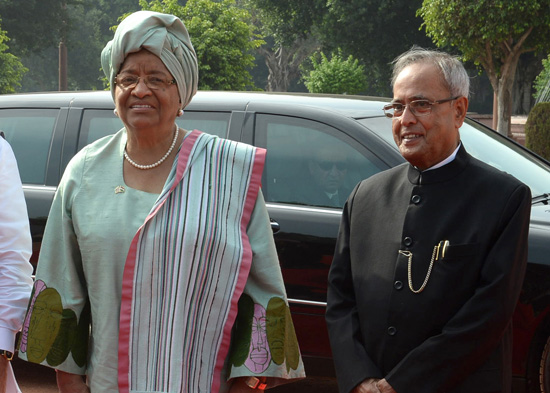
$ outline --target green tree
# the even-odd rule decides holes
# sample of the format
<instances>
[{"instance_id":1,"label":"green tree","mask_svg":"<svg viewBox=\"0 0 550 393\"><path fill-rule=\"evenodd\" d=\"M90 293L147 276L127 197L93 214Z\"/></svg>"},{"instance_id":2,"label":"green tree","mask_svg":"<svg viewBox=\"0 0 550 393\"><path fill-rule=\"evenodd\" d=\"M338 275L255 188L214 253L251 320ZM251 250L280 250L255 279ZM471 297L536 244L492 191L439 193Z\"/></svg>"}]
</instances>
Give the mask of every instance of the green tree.
<instances>
[{"instance_id":1,"label":"green tree","mask_svg":"<svg viewBox=\"0 0 550 393\"><path fill-rule=\"evenodd\" d=\"M117 23L120 16L125 13L137 11L140 7L137 0L86 0L81 5L69 7L69 17L71 18L73 27L67 43L69 56L68 63L68 85L70 90L93 90L105 88L104 74L101 68L100 59L101 52L108 41L112 39L114 34L111 27Z\"/></svg>"},{"instance_id":2,"label":"green tree","mask_svg":"<svg viewBox=\"0 0 550 393\"><path fill-rule=\"evenodd\" d=\"M327 52L333 52L341 48L343 53L352 55L365 65L365 70L368 80L367 94L387 96L391 94L390 82L391 68L389 64L395 57L415 44L429 46L432 42L420 28L423 19L416 16L417 9L421 6L422 0L311 0L307 1L283 0L243 0L258 10L256 14L262 33L274 41L273 46L265 46L260 49L270 69L269 82L271 90L283 90L291 83L287 82L297 76L300 63L313 53L321 49Z\"/></svg>"},{"instance_id":3,"label":"green tree","mask_svg":"<svg viewBox=\"0 0 550 393\"><path fill-rule=\"evenodd\" d=\"M6 15L10 21L8 33L11 38L10 51L20 57L21 61L29 70L21 82L20 91L38 91L57 90L59 86L58 78L59 72L59 45L63 30L61 25L71 33L66 34L64 42L68 53L68 90L100 89L104 88L100 60L100 53L107 41L112 39L113 33L110 28L117 23L119 15L139 9L138 0L33 0L25 1L25 6L21 7L21 0L0 0L0 15Z\"/></svg>"},{"instance_id":4,"label":"green tree","mask_svg":"<svg viewBox=\"0 0 550 393\"><path fill-rule=\"evenodd\" d=\"M140 4L143 9L174 14L183 20L188 30L198 58L199 70L199 89L206 90L246 90L254 88L249 69L254 66L254 60L253 51L264 43L255 33L250 18L249 12L237 6L235 0L188 0L185 6L180 6L176 0L156 0L152 1L140 0Z\"/></svg>"},{"instance_id":5,"label":"green tree","mask_svg":"<svg viewBox=\"0 0 550 393\"><path fill-rule=\"evenodd\" d=\"M422 19L415 14L422 4L422 0L327 0L328 12L325 16L320 32L324 50L331 51L341 48L344 53L352 55L364 64L368 80L367 95L390 96L392 93L390 85L391 69L390 63L400 54L409 49L415 44L421 46L428 47L432 45L431 41L421 29Z\"/></svg>"},{"instance_id":6,"label":"green tree","mask_svg":"<svg viewBox=\"0 0 550 393\"><path fill-rule=\"evenodd\" d=\"M5 31L2 30L0 25L0 94L11 93L15 92L16 88L20 87L20 81L27 70L22 64L18 58L12 54L7 52L9 48L6 43L9 39Z\"/></svg>"},{"instance_id":7,"label":"green tree","mask_svg":"<svg viewBox=\"0 0 550 393\"><path fill-rule=\"evenodd\" d=\"M525 125L526 147L548 160L550 160L550 102L540 102L533 107L529 114Z\"/></svg>"},{"instance_id":8,"label":"green tree","mask_svg":"<svg viewBox=\"0 0 550 393\"><path fill-rule=\"evenodd\" d=\"M359 64L358 59L354 59L351 55L345 60L340 51L332 55L330 61L322 51L319 55L314 55L310 57L313 69L303 75L306 86L311 93L352 94L357 94L362 92L367 88L367 83L363 65ZM320 62L317 58L320 57Z\"/></svg>"},{"instance_id":9,"label":"green tree","mask_svg":"<svg viewBox=\"0 0 550 393\"><path fill-rule=\"evenodd\" d=\"M65 0L26 0L23 2L20 0L2 0L0 3L0 13L3 23L3 28L6 29L13 41L11 46L12 52L18 56L22 56L30 52L40 50L47 47L58 46L60 35L60 21L65 19L66 12L62 5L68 2Z\"/></svg>"},{"instance_id":10,"label":"green tree","mask_svg":"<svg viewBox=\"0 0 550 393\"><path fill-rule=\"evenodd\" d=\"M534 82L534 87L536 91L535 98L537 103L542 102L550 102L550 53L547 58L542 60L543 68L541 72L536 78Z\"/></svg>"},{"instance_id":11,"label":"green tree","mask_svg":"<svg viewBox=\"0 0 550 393\"><path fill-rule=\"evenodd\" d=\"M327 11L325 0L296 1L292 0L243 0L239 3L251 11L253 18L253 23L263 36L268 37L266 44L258 48L258 52L264 59L269 72L266 90L271 91L287 91L292 83L300 77L300 65L314 52L320 49L318 29Z\"/></svg>"},{"instance_id":12,"label":"green tree","mask_svg":"<svg viewBox=\"0 0 550 393\"><path fill-rule=\"evenodd\" d=\"M67 14L66 3L74 0L28 0L23 3L18 0L1 0L0 5L0 13L4 23L4 27L11 38L11 51L20 58L23 64L27 64L27 57L33 57L49 48L57 47L69 28ZM23 81L23 87L27 80L34 73L30 72ZM59 54L55 52L55 61L59 62ZM58 73L56 72L54 81L57 81Z\"/></svg>"},{"instance_id":13,"label":"green tree","mask_svg":"<svg viewBox=\"0 0 550 393\"><path fill-rule=\"evenodd\" d=\"M497 130L503 134L509 135L512 104L512 90L518 62L522 53L545 50L550 46L550 2L546 0L478 0L474 1L456 0L425 0L417 13L424 19L423 26L438 46L452 46L458 48L462 54L463 59L472 61L486 71L496 96L498 105Z\"/></svg>"}]
</instances>

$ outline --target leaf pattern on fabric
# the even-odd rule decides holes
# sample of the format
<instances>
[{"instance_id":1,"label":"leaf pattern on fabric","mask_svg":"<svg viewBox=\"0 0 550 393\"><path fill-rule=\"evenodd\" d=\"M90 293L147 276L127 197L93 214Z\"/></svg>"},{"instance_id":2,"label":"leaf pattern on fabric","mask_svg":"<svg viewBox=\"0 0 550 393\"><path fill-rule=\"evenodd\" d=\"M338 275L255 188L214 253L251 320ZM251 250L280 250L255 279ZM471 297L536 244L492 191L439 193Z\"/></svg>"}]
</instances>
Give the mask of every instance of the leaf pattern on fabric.
<instances>
[{"instance_id":1,"label":"leaf pattern on fabric","mask_svg":"<svg viewBox=\"0 0 550 393\"><path fill-rule=\"evenodd\" d=\"M43 281L37 280L34 285L23 327L20 346L20 352L25 353L30 362L41 363L45 360L49 366L55 367L65 362L70 352L78 366L82 367L86 364L90 321L90 305L88 300L82 312L79 323L76 313L72 309L63 308L61 297L56 289L47 287Z\"/></svg>"},{"instance_id":2,"label":"leaf pattern on fabric","mask_svg":"<svg viewBox=\"0 0 550 393\"><path fill-rule=\"evenodd\" d=\"M243 293L240 298L238 304L238 312L234 327L233 347L231 353L230 361L234 366L239 367L244 364L248 357L252 332L252 323L254 315L254 303L252 299L249 295Z\"/></svg>"},{"instance_id":3,"label":"leaf pattern on fabric","mask_svg":"<svg viewBox=\"0 0 550 393\"><path fill-rule=\"evenodd\" d=\"M62 312L62 319L60 325L59 331L47 355L46 360L49 365L54 367L59 365L67 358L72 346L73 346L75 340L77 328L77 318L75 312L69 309L64 309Z\"/></svg>"},{"instance_id":4,"label":"leaf pattern on fabric","mask_svg":"<svg viewBox=\"0 0 550 393\"><path fill-rule=\"evenodd\" d=\"M287 369L297 369L299 365L300 355L297 340L292 322L290 311L284 299L277 297L272 297L269 302L266 313L267 319L267 336L272 358L275 364L280 365L286 360Z\"/></svg>"},{"instance_id":5,"label":"leaf pattern on fabric","mask_svg":"<svg viewBox=\"0 0 550 393\"><path fill-rule=\"evenodd\" d=\"M57 336L61 326L63 309L60 295L57 290L50 288L44 288L36 297L31 315L29 323L27 347L27 356L30 362L40 363L46 358Z\"/></svg>"},{"instance_id":6,"label":"leaf pattern on fabric","mask_svg":"<svg viewBox=\"0 0 550 393\"><path fill-rule=\"evenodd\" d=\"M77 326L76 335L71 351L72 356L76 364L80 367L84 367L87 363L88 345L90 330L90 324L91 306L89 300L88 300L81 314L80 319Z\"/></svg>"}]
</instances>

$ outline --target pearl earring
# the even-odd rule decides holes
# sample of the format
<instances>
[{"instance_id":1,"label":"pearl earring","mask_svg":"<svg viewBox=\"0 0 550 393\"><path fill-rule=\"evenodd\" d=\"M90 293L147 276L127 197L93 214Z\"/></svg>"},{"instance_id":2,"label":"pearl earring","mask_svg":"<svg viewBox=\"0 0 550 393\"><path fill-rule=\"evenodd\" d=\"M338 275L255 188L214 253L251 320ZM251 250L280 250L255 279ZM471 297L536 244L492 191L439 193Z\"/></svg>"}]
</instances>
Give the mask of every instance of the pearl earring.
<instances>
[{"instance_id":1,"label":"pearl earring","mask_svg":"<svg viewBox=\"0 0 550 393\"><path fill-rule=\"evenodd\" d=\"M114 115L118 117L118 112L116 108L113 110Z\"/></svg>"},{"instance_id":2,"label":"pearl earring","mask_svg":"<svg viewBox=\"0 0 550 393\"><path fill-rule=\"evenodd\" d=\"M182 116L184 112L183 109L179 109L178 113L177 114L178 117L181 117Z\"/></svg>"}]
</instances>

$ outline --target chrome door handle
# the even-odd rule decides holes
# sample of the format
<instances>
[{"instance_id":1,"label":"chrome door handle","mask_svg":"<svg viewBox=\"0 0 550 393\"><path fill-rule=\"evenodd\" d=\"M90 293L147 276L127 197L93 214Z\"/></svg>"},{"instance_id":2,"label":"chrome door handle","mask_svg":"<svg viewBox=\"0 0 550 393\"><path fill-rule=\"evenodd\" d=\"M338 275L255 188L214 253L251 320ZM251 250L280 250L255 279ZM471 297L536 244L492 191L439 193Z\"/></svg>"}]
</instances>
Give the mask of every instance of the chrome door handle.
<instances>
[{"instance_id":1,"label":"chrome door handle","mask_svg":"<svg viewBox=\"0 0 550 393\"><path fill-rule=\"evenodd\" d=\"M279 223L275 221L272 219L270 219L270 222L272 230L274 234L280 231L280 227Z\"/></svg>"}]
</instances>

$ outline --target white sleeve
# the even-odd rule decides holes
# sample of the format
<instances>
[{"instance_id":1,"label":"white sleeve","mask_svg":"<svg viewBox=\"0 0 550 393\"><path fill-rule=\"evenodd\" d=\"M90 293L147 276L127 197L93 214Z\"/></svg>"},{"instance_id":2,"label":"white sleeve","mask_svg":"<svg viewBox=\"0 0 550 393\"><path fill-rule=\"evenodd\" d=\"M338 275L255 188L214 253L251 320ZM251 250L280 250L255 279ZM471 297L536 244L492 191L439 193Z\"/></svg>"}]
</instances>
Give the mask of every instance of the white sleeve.
<instances>
[{"instance_id":1,"label":"white sleeve","mask_svg":"<svg viewBox=\"0 0 550 393\"><path fill-rule=\"evenodd\" d=\"M0 348L13 352L16 333L21 327L32 287L32 266L29 261L32 251L32 241L30 233L29 220L21 182L15 157L10 145L0 136Z\"/></svg>"}]
</instances>

